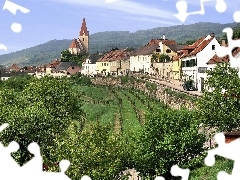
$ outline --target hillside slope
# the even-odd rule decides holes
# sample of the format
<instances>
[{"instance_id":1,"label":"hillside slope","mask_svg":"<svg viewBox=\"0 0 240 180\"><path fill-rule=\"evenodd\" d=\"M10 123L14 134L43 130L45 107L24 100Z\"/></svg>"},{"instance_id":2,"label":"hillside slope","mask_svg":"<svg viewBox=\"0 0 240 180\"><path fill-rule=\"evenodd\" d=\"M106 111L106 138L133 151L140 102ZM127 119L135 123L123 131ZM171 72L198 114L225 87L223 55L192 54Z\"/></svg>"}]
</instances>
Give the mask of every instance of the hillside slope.
<instances>
[{"instance_id":1,"label":"hillside slope","mask_svg":"<svg viewBox=\"0 0 240 180\"><path fill-rule=\"evenodd\" d=\"M161 38L164 33L167 39L173 39L180 43L184 43L188 40L192 40L197 39L208 34L215 33L216 37L222 37L222 30L226 27L234 27L238 24L234 23L225 24L211 23L195 23L197 24L185 25L181 25L166 27L162 27L146 30L141 30L131 33L127 31L116 31L100 32L90 35L90 53L105 52L110 50L115 47L122 48L130 47L137 48L141 46L146 44L151 39ZM68 48L72 40L63 39L65 40L52 40L42 44L29 48L23 50L0 56L0 64L5 65L10 65L16 63L21 66L28 65L38 65L50 62L52 60L60 57L60 52Z\"/></svg>"}]
</instances>

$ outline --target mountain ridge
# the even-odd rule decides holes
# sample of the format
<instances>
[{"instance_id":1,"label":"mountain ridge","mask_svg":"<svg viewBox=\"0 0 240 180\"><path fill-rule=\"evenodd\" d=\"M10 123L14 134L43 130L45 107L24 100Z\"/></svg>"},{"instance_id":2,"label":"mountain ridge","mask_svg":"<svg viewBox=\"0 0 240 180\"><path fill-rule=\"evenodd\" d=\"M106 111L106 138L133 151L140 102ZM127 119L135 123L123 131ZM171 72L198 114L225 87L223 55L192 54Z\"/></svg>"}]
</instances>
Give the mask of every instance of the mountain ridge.
<instances>
[{"instance_id":1,"label":"mountain ridge","mask_svg":"<svg viewBox=\"0 0 240 180\"><path fill-rule=\"evenodd\" d=\"M214 33L218 39L223 35L222 30L227 27L231 27L232 28L236 27L237 23L229 23L225 24L206 22L200 22L196 23L187 25L177 25L166 27L158 27L150 29L144 30L138 30L134 32L124 31L112 31L98 32L90 35L89 40L90 54L98 52L106 52L116 47L121 48L131 47L136 49L146 44L149 40L154 39L161 38L163 33L167 39L172 39L181 44L182 44L189 40L194 40L198 39L203 36ZM72 40L73 39L66 39L58 40L54 39L42 44L31 47L18 51L9 53L9 54L0 55L0 65L10 65L14 63L18 64L19 66L32 65L39 65L43 64L48 63L54 59L60 59L60 52L68 48Z\"/></svg>"}]
</instances>

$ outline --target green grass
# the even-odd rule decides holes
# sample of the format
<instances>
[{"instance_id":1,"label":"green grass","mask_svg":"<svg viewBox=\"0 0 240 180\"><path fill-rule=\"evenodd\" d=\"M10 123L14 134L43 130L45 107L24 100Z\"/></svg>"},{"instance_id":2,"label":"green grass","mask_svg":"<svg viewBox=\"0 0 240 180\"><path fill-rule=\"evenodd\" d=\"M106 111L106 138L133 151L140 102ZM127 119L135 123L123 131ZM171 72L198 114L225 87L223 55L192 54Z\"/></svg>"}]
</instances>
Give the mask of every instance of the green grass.
<instances>
[{"instance_id":1,"label":"green grass","mask_svg":"<svg viewBox=\"0 0 240 180\"><path fill-rule=\"evenodd\" d=\"M123 125L123 132L125 135L134 133L135 132L141 129L141 126L136 116L136 113L131 103L128 98L128 97L125 96L123 92L119 91L115 92L117 93L118 97L122 98L122 106L123 122L122 127Z\"/></svg>"},{"instance_id":2,"label":"green grass","mask_svg":"<svg viewBox=\"0 0 240 180\"><path fill-rule=\"evenodd\" d=\"M189 180L216 180L217 178L217 176L220 171L224 171L228 173L231 173L233 166L233 161L224 158L218 157L215 163L212 167L209 167L204 164L203 167L198 168L190 172L190 176Z\"/></svg>"}]
</instances>

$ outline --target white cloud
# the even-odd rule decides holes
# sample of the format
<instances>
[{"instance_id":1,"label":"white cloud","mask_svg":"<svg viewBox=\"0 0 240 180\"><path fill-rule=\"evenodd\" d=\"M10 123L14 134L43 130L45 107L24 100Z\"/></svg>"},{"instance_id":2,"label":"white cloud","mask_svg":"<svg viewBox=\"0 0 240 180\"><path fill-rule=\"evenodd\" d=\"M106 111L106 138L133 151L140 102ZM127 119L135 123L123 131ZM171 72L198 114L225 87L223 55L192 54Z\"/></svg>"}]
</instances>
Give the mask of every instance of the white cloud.
<instances>
[{"instance_id":1,"label":"white cloud","mask_svg":"<svg viewBox=\"0 0 240 180\"><path fill-rule=\"evenodd\" d=\"M124 13L135 15L147 16L152 17L159 18L176 20L177 19L173 16L174 12L166 11L167 10L162 10L153 6L148 5L127 0L53 0L55 1L64 3L72 5L78 5L76 4L83 5L97 7L104 9L106 9L118 11Z\"/></svg>"}]
</instances>

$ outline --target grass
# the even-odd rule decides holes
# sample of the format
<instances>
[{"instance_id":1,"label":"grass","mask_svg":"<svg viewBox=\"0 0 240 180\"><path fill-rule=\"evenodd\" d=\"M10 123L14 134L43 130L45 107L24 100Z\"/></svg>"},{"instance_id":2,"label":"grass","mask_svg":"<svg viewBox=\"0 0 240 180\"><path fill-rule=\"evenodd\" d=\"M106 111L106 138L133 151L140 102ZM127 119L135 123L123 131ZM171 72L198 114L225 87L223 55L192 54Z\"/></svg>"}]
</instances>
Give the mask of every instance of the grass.
<instances>
[{"instance_id":1,"label":"grass","mask_svg":"<svg viewBox=\"0 0 240 180\"><path fill-rule=\"evenodd\" d=\"M217 160L216 161L214 165L215 166L209 167L204 164L203 167L198 168L190 172L189 180L216 180L217 178L217 176L220 171L224 171L228 173L231 173L233 166L233 161L220 157L216 157Z\"/></svg>"}]
</instances>

